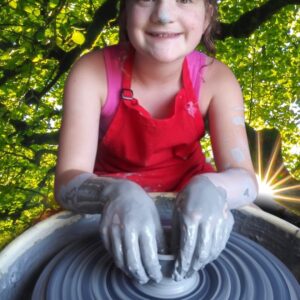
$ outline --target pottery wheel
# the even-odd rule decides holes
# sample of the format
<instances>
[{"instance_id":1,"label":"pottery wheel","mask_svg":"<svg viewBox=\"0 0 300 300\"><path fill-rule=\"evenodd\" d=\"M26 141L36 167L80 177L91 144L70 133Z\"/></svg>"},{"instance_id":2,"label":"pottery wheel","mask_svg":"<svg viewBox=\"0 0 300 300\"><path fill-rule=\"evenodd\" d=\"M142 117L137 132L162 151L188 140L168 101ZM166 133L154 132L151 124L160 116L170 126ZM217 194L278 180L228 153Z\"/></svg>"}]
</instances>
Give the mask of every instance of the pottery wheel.
<instances>
[{"instance_id":1,"label":"pottery wheel","mask_svg":"<svg viewBox=\"0 0 300 300\"><path fill-rule=\"evenodd\" d=\"M274 256L264 248L252 241L236 233L232 233L226 248L216 260L197 273L187 290L176 296L176 287L185 284L185 280L180 282L172 282L170 286L166 283L166 288L169 292L167 297L156 293L153 284L140 285L134 282L115 267L112 259L103 246L98 237L87 240L86 238L69 245L62 250L50 261L41 274L37 282L33 293L32 300L46 299L51 300L99 300L127 300L164 299L217 300L278 300L299 300L300 290L299 285L289 270Z\"/></svg>"}]
</instances>

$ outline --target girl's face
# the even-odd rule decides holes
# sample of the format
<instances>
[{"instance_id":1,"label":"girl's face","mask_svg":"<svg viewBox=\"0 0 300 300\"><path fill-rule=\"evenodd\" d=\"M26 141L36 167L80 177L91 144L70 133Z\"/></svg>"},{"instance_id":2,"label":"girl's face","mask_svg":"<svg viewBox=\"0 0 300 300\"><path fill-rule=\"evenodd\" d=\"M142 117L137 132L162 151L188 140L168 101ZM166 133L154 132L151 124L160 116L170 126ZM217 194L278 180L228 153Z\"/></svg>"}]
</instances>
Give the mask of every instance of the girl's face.
<instances>
[{"instance_id":1,"label":"girl's face","mask_svg":"<svg viewBox=\"0 0 300 300\"><path fill-rule=\"evenodd\" d=\"M126 0L126 21L128 37L133 46L139 54L149 57L160 62L170 62L179 59L183 57L195 49L199 42L203 33L208 25L208 19L206 16L206 9L204 0Z\"/></svg>"}]
</instances>

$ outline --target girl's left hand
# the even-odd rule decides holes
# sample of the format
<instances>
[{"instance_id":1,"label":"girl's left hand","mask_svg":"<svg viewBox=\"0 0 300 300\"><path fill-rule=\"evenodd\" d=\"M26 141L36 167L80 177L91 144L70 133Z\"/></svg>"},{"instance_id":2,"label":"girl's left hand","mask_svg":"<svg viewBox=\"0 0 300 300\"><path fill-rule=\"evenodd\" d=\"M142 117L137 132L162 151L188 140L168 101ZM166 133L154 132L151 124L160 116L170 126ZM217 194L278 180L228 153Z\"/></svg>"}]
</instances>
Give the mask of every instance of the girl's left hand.
<instances>
[{"instance_id":1,"label":"girl's left hand","mask_svg":"<svg viewBox=\"0 0 300 300\"><path fill-rule=\"evenodd\" d=\"M177 281L190 276L196 271L202 268L207 264L216 259L225 247L230 235L234 222L233 216L228 207L225 190L214 185L207 177L199 175L193 178L189 184L179 193L176 199L173 216L172 233L172 237L173 249L176 249L175 245L180 246L173 274L173 279Z\"/></svg>"}]
</instances>

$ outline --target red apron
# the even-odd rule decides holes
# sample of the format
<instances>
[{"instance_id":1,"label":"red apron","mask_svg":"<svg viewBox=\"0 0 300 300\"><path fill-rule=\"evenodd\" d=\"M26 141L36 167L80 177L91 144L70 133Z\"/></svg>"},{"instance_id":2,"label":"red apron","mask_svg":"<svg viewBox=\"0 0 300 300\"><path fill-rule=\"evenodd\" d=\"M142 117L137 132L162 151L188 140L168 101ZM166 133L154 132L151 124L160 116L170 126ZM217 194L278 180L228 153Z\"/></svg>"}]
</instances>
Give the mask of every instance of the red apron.
<instances>
[{"instance_id":1,"label":"red apron","mask_svg":"<svg viewBox=\"0 0 300 300\"><path fill-rule=\"evenodd\" d=\"M184 60L182 72L182 87L175 97L173 104L173 112L170 117L162 119L154 119L138 102L133 96L131 86L133 55L129 55L125 63L122 78L122 84L121 97L117 111L105 135L99 142L94 171L98 176L105 176L129 179L139 184L148 192L158 192L179 191L194 175L207 172L214 172L214 168L206 162L199 141L205 134L204 124L190 78L186 59Z\"/></svg>"}]
</instances>

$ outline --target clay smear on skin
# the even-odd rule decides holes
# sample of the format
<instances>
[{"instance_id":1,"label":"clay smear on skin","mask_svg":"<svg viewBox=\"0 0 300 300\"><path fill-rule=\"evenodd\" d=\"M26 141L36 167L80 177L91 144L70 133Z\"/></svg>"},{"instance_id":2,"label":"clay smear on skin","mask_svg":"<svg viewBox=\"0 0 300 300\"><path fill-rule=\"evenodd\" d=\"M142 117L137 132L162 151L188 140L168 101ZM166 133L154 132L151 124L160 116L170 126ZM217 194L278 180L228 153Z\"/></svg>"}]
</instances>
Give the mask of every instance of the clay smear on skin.
<instances>
[{"instance_id":1,"label":"clay smear on skin","mask_svg":"<svg viewBox=\"0 0 300 300\"><path fill-rule=\"evenodd\" d=\"M241 126L245 126L245 118L240 116L236 116L238 117L234 117L232 120L232 122L234 125Z\"/></svg>"},{"instance_id":2,"label":"clay smear on skin","mask_svg":"<svg viewBox=\"0 0 300 300\"><path fill-rule=\"evenodd\" d=\"M244 192L243 196L244 194L244 196L249 198L250 196L249 188L247 188Z\"/></svg>"},{"instance_id":3,"label":"clay smear on skin","mask_svg":"<svg viewBox=\"0 0 300 300\"><path fill-rule=\"evenodd\" d=\"M61 199L64 199L68 193L72 192L74 190L75 192L77 188L88 179L92 177L93 177L93 175L89 173L83 173L78 175L69 181L66 185L62 185L60 189L59 194Z\"/></svg>"},{"instance_id":4,"label":"clay smear on skin","mask_svg":"<svg viewBox=\"0 0 300 300\"><path fill-rule=\"evenodd\" d=\"M247 182L248 188L245 190L244 195L245 197L249 197L252 198L256 196L252 196L256 194L256 186L254 180L250 178L248 178L248 184Z\"/></svg>"},{"instance_id":5,"label":"clay smear on skin","mask_svg":"<svg viewBox=\"0 0 300 300\"><path fill-rule=\"evenodd\" d=\"M239 148L235 148L231 149L231 154L234 160L239 163L243 162L245 159L245 157L243 151Z\"/></svg>"},{"instance_id":6,"label":"clay smear on skin","mask_svg":"<svg viewBox=\"0 0 300 300\"><path fill-rule=\"evenodd\" d=\"M164 24L169 23L170 21L170 16L168 12L166 11L161 11L159 14L159 21Z\"/></svg>"}]
</instances>

